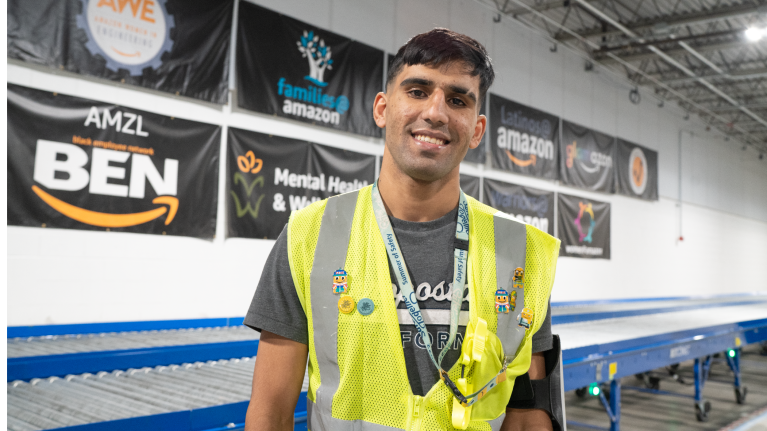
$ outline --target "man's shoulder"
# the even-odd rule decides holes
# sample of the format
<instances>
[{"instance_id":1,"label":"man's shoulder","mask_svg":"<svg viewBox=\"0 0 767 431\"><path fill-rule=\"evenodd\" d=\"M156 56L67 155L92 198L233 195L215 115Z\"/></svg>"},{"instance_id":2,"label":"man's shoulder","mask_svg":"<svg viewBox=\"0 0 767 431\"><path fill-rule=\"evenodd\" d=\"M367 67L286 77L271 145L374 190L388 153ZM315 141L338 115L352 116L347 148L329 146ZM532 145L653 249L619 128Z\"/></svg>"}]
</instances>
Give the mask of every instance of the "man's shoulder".
<instances>
[{"instance_id":1,"label":"man's shoulder","mask_svg":"<svg viewBox=\"0 0 767 431\"><path fill-rule=\"evenodd\" d=\"M341 194L317 201L297 211L293 211L288 222L289 242L305 237L305 233L312 230L318 230L322 220L326 207L331 200L347 197L353 194L363 193L367 192L369 195L369 190L373 186L366 186L361 189ZM354 206L347 208L351 211L355 210ZM295 233L299 233L299 235L292 235Z\"/></svg>"}]
</instances>

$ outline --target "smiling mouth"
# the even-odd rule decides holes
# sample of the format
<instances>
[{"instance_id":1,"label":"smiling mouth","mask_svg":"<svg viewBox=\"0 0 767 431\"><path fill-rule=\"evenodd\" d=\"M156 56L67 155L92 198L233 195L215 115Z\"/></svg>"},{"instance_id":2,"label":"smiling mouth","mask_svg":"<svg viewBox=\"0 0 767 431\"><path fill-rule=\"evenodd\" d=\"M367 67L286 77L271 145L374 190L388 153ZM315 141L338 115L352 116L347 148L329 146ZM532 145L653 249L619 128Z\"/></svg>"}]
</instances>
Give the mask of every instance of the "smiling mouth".
<instances>
[{"instance_id":1,"label":"smiling mouth","mask_svg":"<svg viewBox=\"0 0 767 431\"><path fill-rule=\"evenodd\" d=\"M419 134L414 134L413 137L417 140L428 143L441 146L448 144L449 142L442 139L430 137L425 135Z\"/></svg>"}]
</instances>

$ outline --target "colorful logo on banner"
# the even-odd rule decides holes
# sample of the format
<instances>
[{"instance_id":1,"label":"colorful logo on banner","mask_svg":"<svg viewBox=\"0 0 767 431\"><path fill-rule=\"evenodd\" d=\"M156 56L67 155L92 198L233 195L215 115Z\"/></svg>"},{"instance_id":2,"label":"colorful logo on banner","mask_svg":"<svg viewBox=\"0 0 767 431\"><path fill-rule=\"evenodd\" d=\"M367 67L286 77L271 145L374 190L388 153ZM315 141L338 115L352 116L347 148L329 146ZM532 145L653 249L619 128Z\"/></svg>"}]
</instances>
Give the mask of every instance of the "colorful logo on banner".
<instances>
[{"instance_id":1,"label":"colorful logo on banner","mask_svg":"<svg viewBox=\"0 0 767 431\"><path fill-rule=\"evenodd\" d=\"M172 49L173 41L170 37L171 30L174 26L174 17L168 14L164 0L82 0L83 4L82 14L77 17L77 25L87 33L88 39L86 47L93 55L100 54L106 61L106 67L116 72L120 69L127 69L132 76L141 75L143 70L148 67L157 70L162 64L162 55Z\"/></svg>"},{"instance_id":2,"label":"colorful logo on banner","mask_svg":"<svg viewBox=\"0 0 767 431\"><path fill-rule=\"evenodd\" d=\"M146 182L150 184L158 196L151 202L162 207L136 213L115 214L92 211L70 204L51 195L37 185L32 186L33 191L44 203L65 216L88 225L111 228L135 226L154 220L166 214L165 225L169 225L173 220L179 207L178 190L178 159L164 159L164 177L160 174L150 156L154 156L154 149L86 138L74 135L71 144L44 140L37 141L34 163L34 181L48 189L68 191L79 191L88 187L88 194L141 199L145 198ZM92 125L101 130L112 126L119 133L148 137L149 133L142 130L143 120L141 115L120 111L111 114L109 109L103 109L103 117L95 106L90 109L84 125ZM125 179L126 169L130 171L129 185L109 183L109 179ZM93 147L90 159L88 153L80 147ZM90 172L84 168L90 161ZM64 178L56 173L65 173Z\"/></svg>"},{"instance_id":3,"label":"colorful logo on banner","mask_svg":"<svg viewBox=\"0 0 767 431\"><path fill-rule=\"evenodd\" d=\"M588 173L594 173L599 171L601 167L611 168L613 163L612 156L603 154L596 151L592 151L588 149L577 148L577 141L573 141L571 145L566 145L566 151L567 157L566 164L567 168L572 168L574 165L574 161L577 161L580 167Z\"/></svg>"},{"instance_id":4,"label":"colorful logo on banner","mask_svg":"<svg viewBox=\"0 0 767 431\"><path fill-rule=\"evenodd\" d=\"M644 153L639 147L635 147L630 153L628 162L629 164L630 179L629 183L632 191L637 195L642 195L647 187L648 179L648 163Z\"/></svg>"},{"instance_id":5,"label":"colorful logo on banner","mask_svg":"<svg viewBox=\"0 0 767 431\"><path fill-rule=\"evenodd\" d=\"M303 78L311 85L305 86L287 83L286 78L281 77L278 82L278 95L284 96L283 113L339 126L341 117L350 109L350 103L348 97L344 95L333 96L323 93L323 88L329 84L324 80L325 70L332 70L331 47L326 45L324 39L322 39L312 31L305 31L297 43L298 50L307 61L309 66L309 74Z\"/></svg>"},{"instance_id":6,"label":"colorful logo on banner","mask_svg":"<svg viewBox=\"0 0 767 431\"><path fill-rule=\"evenodd\" d=\"M592 243L592 236L596 223L592 205L591 203L585 204L583 202L579 202L579 214L573 221L578 231L579 235L579 242L583 242ZM584 214L589 215L590 219L587 232L584 234L582 223Z\"/></svg>"},{"instance_id":7,"label":"colorful logo on banner","mask_svg":"<svg viewBox=\"0 0 767 431\"><path fill-rule=\"evenodd\" d=\"M235 190L230 190L230 194L234 201L237 218L241 218L248 214L254 219L258 218L261 203L265 195L261 193L252 207L250 198L256 185L259 185L262 189L265 184L265 180L262 174L252 180L249 184L245 175L250 174L258 174L264 165L262 159L256 158L253 151L249 151L244 155L237 156L237 163L238 167L241 172L235 172L233 176L233 186L241 185L247 195L243 198L246 204L244 208Z\"/></svg>"}]
</instances>

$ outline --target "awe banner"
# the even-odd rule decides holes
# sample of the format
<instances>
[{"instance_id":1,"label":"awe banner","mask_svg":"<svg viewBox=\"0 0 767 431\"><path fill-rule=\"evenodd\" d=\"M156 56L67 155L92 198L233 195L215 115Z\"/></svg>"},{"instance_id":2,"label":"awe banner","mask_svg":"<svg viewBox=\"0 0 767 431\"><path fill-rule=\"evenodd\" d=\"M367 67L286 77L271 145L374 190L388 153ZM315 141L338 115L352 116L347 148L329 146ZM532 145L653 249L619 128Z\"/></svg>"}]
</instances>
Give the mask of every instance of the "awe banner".
<instances>
[{"instance_id":1,"label":"awe banner","mask_svg":"<svg viewBox=\"0 0 767 431\"><path fill-rule=\"evenodd\" d=\"M104 103L8 84L8 225L94 230L111 230L127 232L188 236L211 239L215 233L219 157L221 133L220 127Z\"/></svg>"},{"instance_id":2,"label":"awe banner","mask_svg":"<svg viewBox=\"0 0 767 431\"><path fill-rule=\"evenodd\" d=\"M613 162L616 152L616 146L614 137L562 120L562 140L560 154L560 168L561 180L566 184L589 190L610 193L614 192L614 167Z\"/></svg>"},{"instance_id":3,"label":"awe banner","mask_svg":"<svg viewBox=\"0 0 767 431\"><path fill-rule=\"evenodd\" d=\"M610 204L589 199L558 193L558 235L561 240L560 256L570 256L574 257L610 259Z\"/></svg>"},{"instance_id":4,"label":"awe banner","mask_svg":"<svg viewBox=\"0 0 767 431\"><path fill-rule=\"evenodd\" d=\"M234 1L181 0L9 0L8 5L8 58L143 87L220 104L227 104L228 66L233 8Z\"/></svg>"},{"instance_id":5,"label":"awe banner","mask_svg":"<svg viewBox=\"0 0 767 431\"><path fill-rule=\"evenodd\" d=\"M227 182L226 190L227 210L227 237L237 237L267 239L276 239L289 219L291 212L301 209L319 200L358 189L373 183L375 174L375 156L367 155L308 142L233 128L228 129Z\"/></svg>"},{"instance_id":6,"label":"awe banner","mask_svg":"<svg viewBox=\"0 0 767 431\"><path fill-rule=\"evenodd\" d=\"M554 193L499 181L485 178L484 182L483 203L511 215L521 221L531 225L553 235L554 203Z\"/></svg>"},{"instance_id":7,"label":"awe banner","mask_svg":"<svg viewBox=\"0 0 767 431\"><path fill-rule=\"evenodd\" d=\"M616 176L617 180L617 192L624 195L650 200L658 200L658 153L636 144L617 138Z\"/></svg>"},{"instance_id":8,"label":"awe banner","mask_svg":"<svg viewBox=\"0 0 767 431\"><path fill-rule=\"evenodd\" d=\"M461 189L467 196L471 196L475 199L480 200L479 195L480 197L480 181L479 177L472 176L463 174L460 174L460 185Z\"/></svg>"},{"instance_id":9,"label":"awe banner","mask_svg":"<svg viewBox=\"0 0 767 431\"><path fill-rule=\"evenodd\" d=\"M237 101L241 108L368 136L381 137L381 131L373 121L372 110L376 94L382 90L384 52L366 45L248 2L241 2L239 8L237 55Z\"/></svg>"},{"instance_id":10,"label":"awe banner","mask_svg":"<svg viewBox=\"0 0 767 431\"><path fill-rule=\"evenodd\" d=\"M557 179L557 155L559 144L559 118L546 113L508 100L490 93L490 142L493 167L517 173L548 179Z\"/></svg>"}]
</instances>

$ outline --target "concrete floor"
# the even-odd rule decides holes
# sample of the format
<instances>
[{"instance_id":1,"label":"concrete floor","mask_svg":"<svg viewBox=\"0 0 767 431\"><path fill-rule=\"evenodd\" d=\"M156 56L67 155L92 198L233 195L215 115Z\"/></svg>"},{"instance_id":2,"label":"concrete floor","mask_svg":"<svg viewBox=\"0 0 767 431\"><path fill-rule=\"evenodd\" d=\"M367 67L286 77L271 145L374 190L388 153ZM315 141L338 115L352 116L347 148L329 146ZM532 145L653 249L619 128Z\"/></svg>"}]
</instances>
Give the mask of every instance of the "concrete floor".
<instances>
[{"instance_id":1,"label":"concrete floor","mask_svg":"<svg viewBox=\"0 0 767 431\"><path fill-rule=\"evenodd\" d=\"M704 398L712 402L708 422L700 422L696 420L693 399L654 394L622 389L622 405L621 430L628 431L680 431L719 430L730 425L737 421L748 417L767 406L767 357L760 354L761 346L756 344L744 347L741 362L743 384L748 388L745 404L740 405L736 403L732 382L733 376L723 358L712 365L710 379L706 384L703 392ZM590 396L584 399L578 398L572 390L565 394L567 419L605 428L609 427L609 420L598 398ZM681 384L673 380L665 369L653 371L652 376L661 377L660 390L681 394L694 395L694 386ZM693 383L693 361L688 361L681 364L677 372L686 382ZM760 415L760 420L750 426L747 431L767 431L767 419ZM643 386L643 382L634 377L626 377L621 380L622 386ZM569 425L567 429L575 431L590 428ZM740 427L737 431L746 431Z\"/></svg>"}]
</instances>

